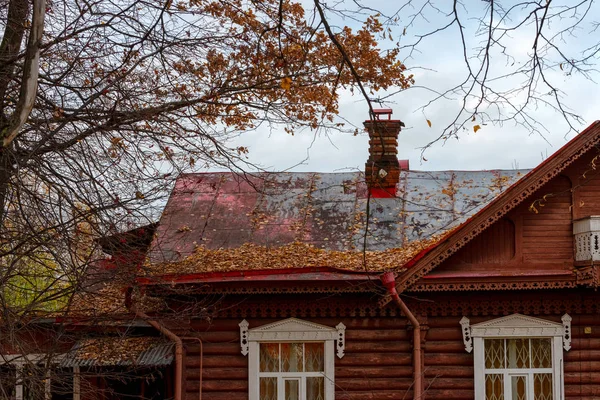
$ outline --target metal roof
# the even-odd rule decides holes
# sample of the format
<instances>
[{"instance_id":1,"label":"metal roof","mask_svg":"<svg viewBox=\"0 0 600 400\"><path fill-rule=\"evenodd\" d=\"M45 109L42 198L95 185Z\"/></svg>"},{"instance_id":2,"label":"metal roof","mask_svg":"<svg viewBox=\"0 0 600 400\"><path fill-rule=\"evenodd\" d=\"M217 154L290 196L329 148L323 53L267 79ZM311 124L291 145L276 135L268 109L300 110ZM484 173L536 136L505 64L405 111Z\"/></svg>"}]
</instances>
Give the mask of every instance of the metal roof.
<instances>
[{"instance_id":1,"label":"metal roof","mask_svg":"<svg viewBox=\"0 0 600 400\"><path fill-rule=\"evenodd\" d=\"M400 180L395 198L369 198L363 174L357 172L335 173L265 173L243 176L232 173L211 173L185 174L179 177L162 216L149 252L149 262L154 263L179 261L190 255L198 245L211 249L236 248L246 243L275 247L294 242L303 242L325 250L362 250L369 206L367 249L375 251L397 248L458 226L523 176L528 170L456 171L429 172L401 171Z\"/></svg>"},{"instance_id":2,"label":"metal roof","mask_svg":"<svg viewBox=\"0 0 600 400\"><path fill-rule=\"evenodd\" d=\"M85 367L114 366L163 366L170 365L174 359L173 352L174 343L170 342L164 342L155 337L145 338L109 338L89 339L78 341L71 350L61 361L60 367L72 367L76 366Z\"/></svg>"}]
</instances>

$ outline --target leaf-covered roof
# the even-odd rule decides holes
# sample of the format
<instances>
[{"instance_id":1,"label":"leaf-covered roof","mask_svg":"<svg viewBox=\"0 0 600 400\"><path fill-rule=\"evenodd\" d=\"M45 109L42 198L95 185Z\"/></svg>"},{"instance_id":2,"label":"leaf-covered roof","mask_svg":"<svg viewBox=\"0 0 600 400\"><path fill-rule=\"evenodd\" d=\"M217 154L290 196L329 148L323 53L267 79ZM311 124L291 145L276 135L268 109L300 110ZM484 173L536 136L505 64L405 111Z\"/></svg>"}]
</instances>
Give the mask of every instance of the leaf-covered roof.
<instances>
[{"instance_id":1,"label":"leaf-covered roof","mask_svg":"<svg viewBox=\"0 0 600 400\"><path fill-rule=\"evenodd\" d=\"M362 173L267 173L242 176L231 173L207 173L182 175L178 180L165 209L149 251L147 263L153 273L180 273L313 266L323 266L355 270L363 268L362 253L366 239L370 270L385 270L398 268L417 252L430 245L471 216L520 178L526 171L450 171L436 172L402 171L395 198L369 198Z\"/></svg>"}]
</instances>

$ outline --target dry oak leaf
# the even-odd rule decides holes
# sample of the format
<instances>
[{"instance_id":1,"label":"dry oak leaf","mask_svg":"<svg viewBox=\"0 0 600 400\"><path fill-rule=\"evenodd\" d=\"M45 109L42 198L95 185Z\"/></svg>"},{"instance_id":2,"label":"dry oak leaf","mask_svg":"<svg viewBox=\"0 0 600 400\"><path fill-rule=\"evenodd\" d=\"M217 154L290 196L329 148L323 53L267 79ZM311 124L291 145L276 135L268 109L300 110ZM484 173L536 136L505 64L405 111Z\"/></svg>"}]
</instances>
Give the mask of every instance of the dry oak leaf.
<instances>
[{"instance_id":1,"label":"dry oak leaf","mask_svg":"<svg viewBox=\"0 0 600 400\"><path fill-rule=\"evenodd\" d=\"M292 79L288 77L286 77L282 79L280 85L284 90L289 90L291 87Z\"/></svg>"}]
</instances>

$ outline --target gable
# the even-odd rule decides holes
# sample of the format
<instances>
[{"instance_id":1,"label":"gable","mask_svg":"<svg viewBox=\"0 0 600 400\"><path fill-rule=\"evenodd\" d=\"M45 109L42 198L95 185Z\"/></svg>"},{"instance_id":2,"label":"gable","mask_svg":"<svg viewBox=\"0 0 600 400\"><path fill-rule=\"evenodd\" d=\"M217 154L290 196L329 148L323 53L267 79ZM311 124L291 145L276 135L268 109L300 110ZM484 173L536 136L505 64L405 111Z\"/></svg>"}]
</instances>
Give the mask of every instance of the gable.
<instances>
[{"instance_id":1,"label":"gable","mask_svg":"<svg viewBox=\"0 0 600 400\"><path fill-rule=\"evenodd\" d=\"M409 269L398 278L398 289L405 290L410 287L417 290L422 289L425 278L450 279L452 286L444 289L459 290L468 290L497 288L508 289L562 287L574 287L576 278L573 269L573 248L572 223L575 205L579 206L578 197L584 194L582 179L589 181L590 169L595 171L593 162L598 154L594 147L600 142L600 122L597 121L476 214L432 248L421 253L406 265ZM493 259L487 241L480 241L479 249L475 249L477 236L489 234L491 226L506 217L515 222L515 244L515 256L520 252L519 258L512 266L512 278L506 278L510 261L500 262L501 268L492 270L483 268L482 262L478 268L458 267L456 261L465 258L465 252L482 251L486 260ZM542 270L549 278L544 281L533 279L524 285L518 283L529 275L539 275ZM483 278L496 278L495 286L482 286L474 282ZM458 271L462 271L464 275L468 272L473 283L460 281ZM596 201L593 209L600 214L600 201ZM588 200L599 197L587 194ZM576 185L572 184L573 177L577 178ZM600 176L596 187L600 188ZM455 276L448 276L451 271Z\"/></svg>"},{"instance_id":2,"label":"gable","mask_svg":"<svg viewBox=\"0 0 600 400\"><path fill-rule=\"evenodd\" d=\"M532 286L548 279L553 280L558 277L562 279L572 276L573 263L572 196L570 179L563 175L559 175L551 180L531 196L532 200L526 201L492 224L423 278L416 286L417 290L426 290L434 286L441 286L450 279L458 282L484 285L491 281L512 281L519 282L512 289L526 288L528 281Z\"/></svg>"}]
</instances>

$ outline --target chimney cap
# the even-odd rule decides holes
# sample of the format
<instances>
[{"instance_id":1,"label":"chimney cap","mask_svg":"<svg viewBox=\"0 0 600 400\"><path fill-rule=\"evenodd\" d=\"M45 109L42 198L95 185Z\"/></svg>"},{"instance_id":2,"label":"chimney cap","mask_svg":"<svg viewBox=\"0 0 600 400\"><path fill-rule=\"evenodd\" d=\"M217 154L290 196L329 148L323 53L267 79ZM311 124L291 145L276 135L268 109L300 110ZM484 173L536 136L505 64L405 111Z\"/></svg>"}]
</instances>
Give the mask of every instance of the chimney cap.
<instances>
[{"instance_id":1,"label":"chimney cap","mask_svg":"<svg viewBox=\"0 0 600 400\"><path fill-rule=\"evenodd\" d=\"M373 112L375 119L380 120L383 115L387 115L388 118L386 119L391 120L391 116L393 112L394 111L390 108L383 108L381 109L373 109Z\"/></svg>"}]
</instances>

